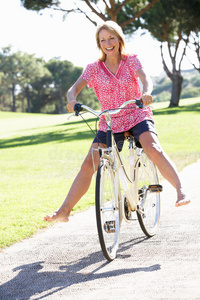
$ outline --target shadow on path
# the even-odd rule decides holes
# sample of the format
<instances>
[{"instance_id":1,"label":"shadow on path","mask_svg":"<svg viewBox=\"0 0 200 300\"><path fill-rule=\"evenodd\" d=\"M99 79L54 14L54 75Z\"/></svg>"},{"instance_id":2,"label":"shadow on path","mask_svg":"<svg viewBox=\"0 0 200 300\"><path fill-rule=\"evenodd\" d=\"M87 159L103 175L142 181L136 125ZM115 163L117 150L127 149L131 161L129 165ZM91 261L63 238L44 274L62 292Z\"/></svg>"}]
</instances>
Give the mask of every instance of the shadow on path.
<instances>
[{"instance_id":1,"label":"shadow on path","mask_svg":"<svg viewBox=\"0 0 200 300\"><path fill-rule=\"evenodd\" d=\"M111 271L103 271L110 263L105 260L101 251L99 251L77 260L73 260L65 265L61 265L55 261L49 264L48 262L40 261L28 264L21 265L13 269L13 273L19 271L17 275L14 278L0 286L0 299L18 300L20 299L27 300L34 296L34 299L42 299L54 294L67 288L85 282L89 282L101 279L115 277L126 274L141 272L153 272L161 269L159 264L155 264L147 267L115 269L115 263ZM125 258L122 253L128 248L142 242L145 238L137 238L120 244L120 250L118 256L119 259ZM53 271L42 271L43 268L53 269Z\"/></svg>"}]
</instances>

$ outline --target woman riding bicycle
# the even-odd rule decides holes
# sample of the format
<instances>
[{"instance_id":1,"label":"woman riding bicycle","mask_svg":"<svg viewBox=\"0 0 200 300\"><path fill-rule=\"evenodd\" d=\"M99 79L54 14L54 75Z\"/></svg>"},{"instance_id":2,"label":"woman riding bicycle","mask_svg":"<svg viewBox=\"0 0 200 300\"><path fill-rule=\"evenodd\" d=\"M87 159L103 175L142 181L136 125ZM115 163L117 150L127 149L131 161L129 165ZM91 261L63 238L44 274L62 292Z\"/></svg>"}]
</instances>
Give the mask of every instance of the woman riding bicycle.
<instances>
[{"instance_id":1,"label":"woman riding bicycle","mask_svg":"<svg viewBox=\"0 0 200 300\"><path fill-rule=\"evenodd\" d=\"M152 90L152 84L151 80L144 71L140 62L136 55L128 55L125 51L125 42L123 33L120 26L112 21L107 21L97 28L96 36L97 46L101 50L102 56L98 61L88 65L82 75L69 90L67 94L68 101L67 110L74 113L74 106L77 102L76 97L86 85L93 88L100 103L102 110L106 109L117 108L123 103L128 100L140 98L145 106L150 105L153 101L151 94ZM181 206L191 203L183 190L181 182L175 167L161 147L157 136L152 114L150 107L141 110L137 109L132 110L128 109L121 112L112 118L112 126L115 136L116 144L123 144L124 136L124 132L129 131L134 136L135 142L140 144L149 158L155 163L163 177L168 180L177 191L177 197L176 206ZM71 187L65 200L60 208L50 216L47 215L44 219L49 222L54 221L68 222L71 210L75 205L87 191L90 185L92 177L94 173L94 164L96 171L100 161L98 151L94 151L100 147L106 147L106 124L100 119L99 126L99 130L82 165L80 170ZM141 93L138 81L138 76L144 88Z\"/></svg>"}]
</instances>

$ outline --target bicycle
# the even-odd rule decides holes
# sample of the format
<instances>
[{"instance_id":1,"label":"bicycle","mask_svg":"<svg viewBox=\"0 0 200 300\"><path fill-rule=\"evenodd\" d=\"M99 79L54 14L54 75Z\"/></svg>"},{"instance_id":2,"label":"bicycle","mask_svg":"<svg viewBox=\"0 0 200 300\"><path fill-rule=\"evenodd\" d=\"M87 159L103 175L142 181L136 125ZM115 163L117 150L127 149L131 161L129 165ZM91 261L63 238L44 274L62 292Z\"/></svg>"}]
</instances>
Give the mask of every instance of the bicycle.
<instances>
[{"instance_id":1,"label":"bicycle","mask_svg":"<svg viewBox=\"0 0 200 300\"><path fill-rule=\"evenodd\" d=\"M138 100L129 100L122 104L119 108L112 110L105 110L102 112L98 112L85 105L78 103L74 106L75 115L79 115L83 108L100 118L104 114L107 125L107 147L103 148L99 147L100 161L97 173L96 180L95 202L97 227L99 239L102 251L105 257L108 261L112 261L116 256L119 244L120 227L123 219L127 222L133 221L133 214L136 212L138 220L142 230L147 237L151 237L155 235L157 229L159 224L160 214L160 194L162 187L159 182L156 166L148 159L143 149L136 147L132 136L127 137L128 145L128 163L125 167L125 160L121 157L114 139L111 121L111 115L117 113L127 105L133 103L137 105L138 109L144 108L142 103ZM127 170L129 167L129 173Z\"/></svg>"}]
</instances>

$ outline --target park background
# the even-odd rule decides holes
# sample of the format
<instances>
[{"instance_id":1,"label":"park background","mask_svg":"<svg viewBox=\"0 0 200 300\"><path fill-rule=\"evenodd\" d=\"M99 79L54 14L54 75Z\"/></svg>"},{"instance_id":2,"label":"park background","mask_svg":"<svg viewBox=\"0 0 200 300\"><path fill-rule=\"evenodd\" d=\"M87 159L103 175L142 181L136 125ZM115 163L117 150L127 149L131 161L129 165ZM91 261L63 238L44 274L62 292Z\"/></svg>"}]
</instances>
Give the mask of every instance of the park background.
<instances>
[{"instance_id":1,"label":"park background","mask_svg":"<svg viewBox=\"0 0 200 300\"><path fill-rule=\"evenodd\" d=\"M97 60L99 54L95 40L95 26L89 19L98 24L103 20L91 12L85 2L90 2L94 8L99 7L107 19L113 18L111 14L106 13L104 1L89 1L62 1L57 5L57 1L8 0L0 2L0 26L1 30L0 51L0 110L5 111L39 112L46 113L65 113L66 92L73 83L80 75L87 64ZM127 53L136 53L154 82L154 102L168 101L172 98L180 98L196 97L200 96L199 57L199 25L198 16L199 0L189 1L183 0L178 4L173 1L154 1L138 1L120 1L120 3L126 2L132 6L126 8L128 12L124 17L123 10L116 14L116 18L123 24L124 19L130 18L131 13L134 16L150 3L157 2L144 14L146 25L139 18L130 25L123 27L126 34ZM98 102L93 92L86 89L80 95L79 101L97 108ZM181 80L180 95L173 95L173 82ZM160 48L162 44L164 60L169 72L173 69L173 79L168 72L164 72ZM156 26L149 17L148 12L153 12L152 16L153 20L157 20ZM156 32L156 39L154 32L159 26L159 22L163 22L161 29ZM66 11L72 9L76 11L66 14ZM88 18L82 13L80 13L80 8L86 13ZM51 6L41 10L41 6ZM172 57L176 64L172 67ZM154 9L158 6L157 10L154 14ZM167 30L167 37L163 32ZM138 7L133 3L139 3ZM163 20L159 20L160 14ZM178 99L174 106L178 105ZM32 9L27 10L24 6ZM113 2L107 0L108 4ZM77 2L77 7L73 5ZM163 8L158 5L162 4ZM163 43L159 42L164 39ZM162 32L162 39L160 37Z\"/></svg>"},{"instance_id":2,"label":"park background","mask_svg":"<svg viewBox=\"0 0 200 300\"><path fill-rule=\"evenodd\" d=\"M71 13L63 20L62 12L49 9L39 12L26 10L18 0L7 0L0 3L1 52L0 61L0 111L0 187L1 191L0 230L0 244L2 248L8 246L35 233L40 229L49 226L43 220L44 215L53 211L61 204L84 158L93 139L93 135L83 121L71 118L68 122L68 114L59 114L65 112L66 91L87 64L97 59L99 54L95 42L95 26L82 14ZM154 116L160 140L163 147L177 165L179 171L187 165L198 160L200 156L200 142L198 138L200 134L199 118L200 102L200 80L199 71L193 67L189 60L193 62L197 68L199 63L194 50L187 49L188 58L184 56L180 72L183 77L181 99L178 106L168 108L171 96L172 83L163 70L160 48L160 43L146 31L139 29L126 37L128 51L137 54L154 81ZM84 198L79 203L73 211L79 211L85 209L94 203L94 195L95 177L90 189ZM97 100L92 92L85 89L78 100L98 108ZM95 129L95 120L87 115L88 123ZM61 1L70 7L73 1ZM170 66L170 58L166 56L166 63ZM15 107L13 103L13 95L15 99ZM97 1L102 5L104 1ZM199 3L198 0L191 3ZM180 46L184 49L184 43ZM192 1L181 1L190 3Z\"/></svg>"}]
</instances>

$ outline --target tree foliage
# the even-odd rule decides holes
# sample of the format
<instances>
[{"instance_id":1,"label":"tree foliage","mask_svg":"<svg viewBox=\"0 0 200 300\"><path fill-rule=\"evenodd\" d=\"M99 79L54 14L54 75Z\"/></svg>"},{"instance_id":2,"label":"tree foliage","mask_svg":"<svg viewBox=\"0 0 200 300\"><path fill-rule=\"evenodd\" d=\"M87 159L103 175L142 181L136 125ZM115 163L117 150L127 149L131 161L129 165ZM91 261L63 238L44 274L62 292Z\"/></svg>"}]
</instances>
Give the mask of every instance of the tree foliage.
<instances>
[{"instance_id":1,"label":"tree foliage","mask_svg":"<svg viewBox=\"0 0 200 300\"><path fill-rule=\"evenodd\" d=\"M16 110L16 98L15 94L16 92L16 88L19 83L19 75L21 67L21 53L19 50L17 53L11 54L11 47L9 46L2 49L3 50L0 54L0 70L2 73L1 80L1 84L3 87L2 92L5 96L6 93L11 93L12 95L12 111L15 112Z\"/></svg>"},{"instance_id":2,"label":"tree foliage","mask_svg":"<svg viewBox=\"0 0 200 300\"><path fill-rule=\"evenodd\" d=\"M186 0L175 1L171 0L160 0L160 2L156 3L152 9L144 13L141 19L137 21L137 26L148 30L157 40L161 42L161 53L163 65L165 71L172 82L172 92L170 104L171 107L178 106L182 86L183 78L181 74L181 65L186 52L186 48L189 42L190 35L199 29L198 14L200 10L200 0L194 0L190 1ZM171 62L171 67L167 64L164 52L164 48L166 48Z\"/></svg>"},{"instance_id":3,"label":"tree foliage","mask_svg":"<svg viewBox=\"0 0 200 300\"><path fill-rule=\"evenodd\" d=\"M31 97L30 92L33 88L33 86L34 82L41 79L41 78L50 76L50 72L44 67L44 63L42 59L35 58L34 55L29 55L31 54L24 53L21 57L21 66L19 80L19 84L21 88L22 92L22 93L27 100L27 111L31 113Z\"/></svg>"},{"instance_id":4,"label":"tree foliage","mask_svg":"<svg viewBox=\"0 0 200 300\"><path fill-rule=\"evenodd\" d=\"M68 61L61 61L58 59L51 59L46 65L47 69L51 72L51 82L52 86L56 92L60 103L60 112L62 113L66 112L65 106L66 100L67 102L66 95L67 91L77 78L81 75L82 71L82 68L74 67L72 63Z\"/></svg>"},{"instance_id":5,"label":"tree foliage","mask_svg":"<svg viewBox=\"0 0 200 300\"><path fill-rule=\"evenodd\" d=\"M36 0L38 1L32 0L21 0L22 5L27 9L36 10L34 11L39 11L46 8L51 7L55 7L53 6L58 7L60 5L60 1L56 0Z\"/></svg>"},{"instance_id":6,"label":"tree foliage","mask_svg":"<svg viewBox=\"0 0 200 300\"><path fill-rule=\"evenodd\" d=\"M96 20L93 16L98 17L104 21L109 20L116 21L123 29L126 34L130 34L140 27L149 31L161 44L161 55L164 69L172 82L172 92L170 106L177 106L179 102L183 79L181 72L181 65L184 57L187 53L189 46L196 54L199 66L191 62L196 69L200 71L200 54L199 56L200 44L199 34L200 28L199 18L200 4L200 0L181 0L177 1L171 0L111 0L74 0L73 5L71 1L69 5L64 7L64 2L56 1L40 0L36 1L32 0L20 0L25 8L40 11L49 8L62 11L66 16L70 13L83 13L92 23L96 25ZM167 65L167 59L168 55L171 61L171 65ZM165 47L167 50L167 55L164 49Z\"/></svg>"},{"instance_id":7,"label":"tree foliage","mask_svg":"<svg viewBox=\"0 0 200 300\"><path fill-rule=\"evenodd\" d=\"M84 14L87 19L91 21L95 25L97 25L96 18L97 17L104 21L111 20L116 22L123 28L131 24L146 11L152 7L158 0L120 0L102 0L75 0L69 4L55 0L49 1L51 0L21 0L22 5L27 9L32 10L41 11L45 9L45 8L49 8L63 12L66 16L71 13L80 13ZM126 7L127 3L130 3L131 7L131 11Z\"/></svg>"},{"instance_id":8,"label":"tree foliage","mask_svg":"<svg viewBox=\"0 0 200 300\"><path fill-rule=\"evenodd\" d=\"M11 47L2 48L0 55L0 109L3 110L22 111L33 112L47 112L62 113L66 112L65 106L66 102L66 92L82 73L82 68L76 67L70 62L66 60L62 61L58 58L51 59L50 61L46 62L42 59L19 51L15 53L11 53ZM85 90L80 94L81 102L86 104L90 103L93 108L96 108L97 100L94 92Z\"/></svg>"},{"instance_id":9,"label":"tree foliage","mask_svg":"<svg viewBox=\"0 0 200 300\"><path fill-rule=\"evenodd\" d=\"M189 61L194 68L200 73L200 32L192 32L190 35L189 40L186 51L186 56ZM189 55L187 55L188 50L192 50L195 53L196 57L196 63L189 58Z\"/></svg>"}]
</instances>

